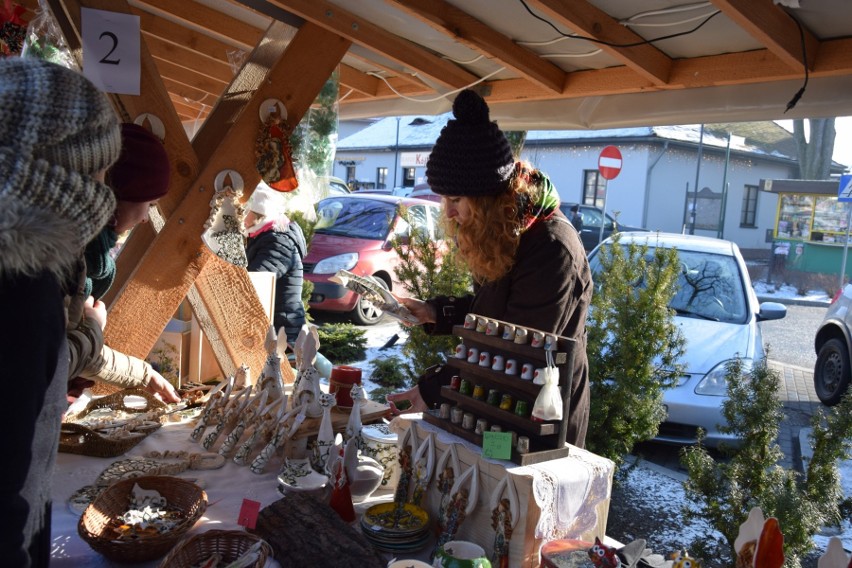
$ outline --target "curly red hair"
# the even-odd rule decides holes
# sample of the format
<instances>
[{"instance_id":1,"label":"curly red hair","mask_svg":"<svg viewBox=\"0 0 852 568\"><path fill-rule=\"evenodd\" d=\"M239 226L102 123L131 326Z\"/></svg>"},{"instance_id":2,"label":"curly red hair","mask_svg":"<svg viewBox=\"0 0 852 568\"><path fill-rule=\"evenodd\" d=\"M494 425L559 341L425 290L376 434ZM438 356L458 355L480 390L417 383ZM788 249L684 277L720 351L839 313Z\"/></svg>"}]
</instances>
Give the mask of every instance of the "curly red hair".
<instances>
[{"instance_id":1,"label":"curly red hair","mask_svg":"<svg viewBox=\"0 0 852 568\"><path fill-rule=\"evenodd\" d=\"M447 236L455 239L461 257L471 272L474 279L480 283L492 282L500 279L510 271L515 261L515 256L524 227L522 212L519 203L534 201L539 197L540 189L531 179L532 165L518 161L506 191L496 195L478 196L467 196L471 214L470 219L462 226L442 215L442 224Z\"/></svg>"}]
</instances>

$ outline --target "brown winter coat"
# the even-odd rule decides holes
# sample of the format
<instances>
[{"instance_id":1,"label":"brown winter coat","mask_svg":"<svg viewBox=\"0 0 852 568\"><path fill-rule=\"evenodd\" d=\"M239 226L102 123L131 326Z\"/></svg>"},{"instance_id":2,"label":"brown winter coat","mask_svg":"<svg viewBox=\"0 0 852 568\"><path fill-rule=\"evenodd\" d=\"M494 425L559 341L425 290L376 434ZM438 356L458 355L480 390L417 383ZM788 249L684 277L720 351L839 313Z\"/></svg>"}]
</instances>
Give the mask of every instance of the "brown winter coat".
<instances>
[{"instance_id":1,"label":"brown winter coat","mask_svg":"<svg viewBox=\"0 0 852 568\"><path fill-rule=\"evenodd\" d=\"M566 218L558 211L550 219L534 224L521 237L514 265L508 274L498 281L478 287L473 295L458 298L441 297L428 301L436 307L437 320L435 326L426 326L428 331L433 334L452 333L452 325L460 325L468 312L578 340L578 349L574 360L567 442L583 448L588 420L589 406L588 361L586 355L586 341L585 322L592 295L592 278L585 251L577 233Z\"/></svg>"}]
</instances>

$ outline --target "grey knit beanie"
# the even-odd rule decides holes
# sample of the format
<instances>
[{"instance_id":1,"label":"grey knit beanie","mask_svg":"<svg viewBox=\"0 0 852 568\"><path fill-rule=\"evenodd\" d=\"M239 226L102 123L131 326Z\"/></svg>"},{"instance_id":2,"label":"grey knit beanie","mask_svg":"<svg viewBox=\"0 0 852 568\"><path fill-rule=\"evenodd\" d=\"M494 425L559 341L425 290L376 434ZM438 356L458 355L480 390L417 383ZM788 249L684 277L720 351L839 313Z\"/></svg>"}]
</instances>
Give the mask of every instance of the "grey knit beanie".
<instances>
[{"instance_id":1,"label":"grey knit beanie","mask_svg":"<svg viewBox=\"0 0 852 568\"><path fill-rule=\"evenodd\" d=\"M490 121L488 107L485 101L472 90L463 90L456 98L453 105L453 117L442 130L427 161L426 178L433 192L447 196L478 196L498 194L506 190L513 171L515 162L509 142L495 122Z\"/></svg>"},{"instance_id":2,"label":"grey knit beanie","mask_svg":"<svg viewBox=\"0 0 852 568\"><path fill-rule=\"evenodd\" d=\"M39 59L11 57L0 59L0 203L26 207L47 213L78 228L76 244L82 249L113 216L115 205L113 193L106 185L94 179L94 175L112 165L119 156L121 141L118 118L107 97L80 73Z\"/></svg>"}]
</instances>

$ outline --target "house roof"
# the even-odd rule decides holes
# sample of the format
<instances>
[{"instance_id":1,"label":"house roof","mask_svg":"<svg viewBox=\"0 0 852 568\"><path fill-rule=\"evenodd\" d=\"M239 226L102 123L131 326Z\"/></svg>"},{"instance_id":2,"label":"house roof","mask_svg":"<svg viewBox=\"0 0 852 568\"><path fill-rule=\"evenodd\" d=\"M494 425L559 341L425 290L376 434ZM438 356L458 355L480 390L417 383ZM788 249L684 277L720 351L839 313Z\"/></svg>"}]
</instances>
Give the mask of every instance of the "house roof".
<instances>
[{"instance_id":1,"label":"house roof","mask_svg":"<svg viewBox=\"0 0 852 568\"><path fill-rule=\"evenodd\" d=\"M346 50L339 68L340 116L344 119L419 114L437 116L449 110L454 92L470 86L480 89L492 108L492 117L509 129L576 129L846 116L852 114L852 2L845 0L712 0L706 3L678 0L374 0L100 0L97 8L139 15L144 49L151 53L178 115L185 121L206 118L252 50L261 45L276 22L294 34L309 25L330 34L317 53L342 45ZM81 4L74 0L50 0L44 3L73 14ZM17 0L29 9L28 18L38 9L39 0ZM800 99L789 111L784 111L807 82Z\"/></svg>"},{"instance_id":2,"label":"house roof","mask_svg":"<svg viewBox=\"0 0 852 568\"><path fill-rule=\"evenodd\" d=\"M447 121L453 117L450 112L436 117L422 116L405 116L384 118L339 141L337 145L337 151L393 150L397 145L401 149L431 148ZM702 142L706 147L726 148L728 141L728 133L732 133L731 146L733 151L761 154L778 158L796 159L796 147L790 132L772 121L751 123L706 124ZM528 130L526 144L571 143L595 140L605 143L621 140L640 141L669 141L697 145L701 136L701 125L682 125L593 130Z\"/></svg>"}]
</instances>

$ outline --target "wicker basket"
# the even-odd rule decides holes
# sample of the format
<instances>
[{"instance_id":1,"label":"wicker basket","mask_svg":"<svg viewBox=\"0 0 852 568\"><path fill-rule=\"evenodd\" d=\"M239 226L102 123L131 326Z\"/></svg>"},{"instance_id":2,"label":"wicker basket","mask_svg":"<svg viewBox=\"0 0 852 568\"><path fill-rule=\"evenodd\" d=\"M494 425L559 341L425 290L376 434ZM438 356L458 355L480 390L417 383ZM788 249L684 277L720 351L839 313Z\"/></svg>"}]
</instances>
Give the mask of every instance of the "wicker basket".
<instances>
[{"instance_id":1,"label":"wicker basket","mask_svg":"<svg viewBox=\"0 0 852 568\"><path fill-rule=\"evenodd\" d=\"M115 457L125 453L145 438L147 434L128 438L114 439L107 438L96 431L76 422L64 422L61 427L59 447L59 452L79 454L98 457ZM107 396L90 401L86 408L71 418L78 421L94 410L101 408L110 408L132 412L142 412L167 407L164 403L149 393L140 389L126 389ZM145 409L128 408L123 401L128 396L138 396L144 398L147 405Z\"/></svg>"},{"instance_id":2,"label":"wicker basket","mask_svg":"<svg viewBox=\"0 0 852 568\"><path fill-rule=\"evenodd\" d=\"M262 568L273 552L270 545L255 535L239 530L210 530L186 538L173 549L159 565L159 568L188 568L201 563L215 553L222 554L222 564L233 562L259 541L262 542L258 559L251 567L256 568Z\"/></svg>"},{"instance_id":3,"label":"wicker basket","mask_svg":"<svg viewBox=\"0 0 852 568\"><path fill-rule=\"evenodd\" d=\"M130 563L150 561L167 554L187 531L191 529L207 508L207 498L205 492L195 484L180 478L168 476L144 476L120 481L107 488L85 510L78 523L78 533L93 549L113 561ZM146 490L155 490L166 499L170 507L177 507L185 514L185 520L172 530L166 533L138 538L134 540L112 540L108 530L110 523L128 510L132 491L135 484Z\"/></svg>"}]
</instances>

